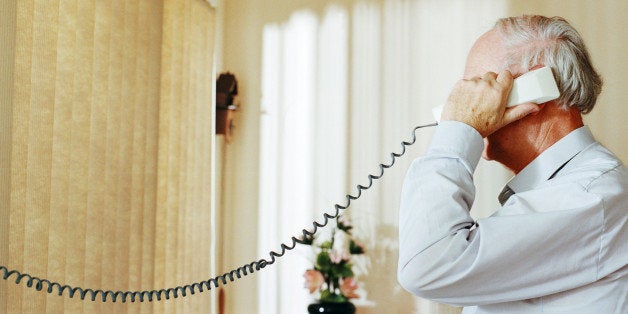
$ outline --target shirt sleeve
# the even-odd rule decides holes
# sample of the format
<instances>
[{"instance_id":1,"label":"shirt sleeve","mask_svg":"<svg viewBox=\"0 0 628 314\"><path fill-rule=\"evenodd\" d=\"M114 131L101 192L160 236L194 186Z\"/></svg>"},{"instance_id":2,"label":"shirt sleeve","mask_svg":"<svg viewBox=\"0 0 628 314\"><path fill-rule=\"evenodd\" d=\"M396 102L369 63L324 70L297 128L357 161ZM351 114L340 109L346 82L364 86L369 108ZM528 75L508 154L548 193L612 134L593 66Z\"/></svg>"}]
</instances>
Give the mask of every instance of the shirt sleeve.
<instances>
[{"instance_id":1,"label":"shirt sleeve","mask_svg":"<svg viewBox=\"0 0 628 314\"><path fill-rule=\"evenodd\" d=\"M400 210L398 280L405 289L420 297L455 305L477 305L527 299L567 290L597 280L599 239L603 230L602 200L576 184L560 185L554 188L535 190L515 195L502 210L503 215L480 219L476 224L469 214L474 198L473 174L483 149L482 137L472 128L460 122L444 121L438 128L425 156L414 161L407 173L402 190Z\"/></svg>"}]
</instances>

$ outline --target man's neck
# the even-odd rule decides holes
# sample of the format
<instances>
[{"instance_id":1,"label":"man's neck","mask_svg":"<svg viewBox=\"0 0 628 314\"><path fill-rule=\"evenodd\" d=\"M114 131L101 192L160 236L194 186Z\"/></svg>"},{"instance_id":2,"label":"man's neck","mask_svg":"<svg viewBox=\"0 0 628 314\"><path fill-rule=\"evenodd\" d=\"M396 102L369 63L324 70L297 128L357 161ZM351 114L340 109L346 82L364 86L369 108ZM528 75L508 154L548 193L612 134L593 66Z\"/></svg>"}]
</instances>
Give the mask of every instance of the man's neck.
<instances>
[{"instance_id":1,"label":"man's neck","mask_svg":"<svg viewBox=\"0 0 628 314\"><path fill-rule=\"evenodd\" d=\"M521 121L521 125L517 125L519 136L516 140L511 140L504 148L503 154L496 156L495 160L501 163L515 173L518 173L536 158L547 149L574 130L583 126L583 122L580 113L575 109L563 110L556 106L547 104L544 107L539 114L526 121Z\"/></svg>"}]
</instances>

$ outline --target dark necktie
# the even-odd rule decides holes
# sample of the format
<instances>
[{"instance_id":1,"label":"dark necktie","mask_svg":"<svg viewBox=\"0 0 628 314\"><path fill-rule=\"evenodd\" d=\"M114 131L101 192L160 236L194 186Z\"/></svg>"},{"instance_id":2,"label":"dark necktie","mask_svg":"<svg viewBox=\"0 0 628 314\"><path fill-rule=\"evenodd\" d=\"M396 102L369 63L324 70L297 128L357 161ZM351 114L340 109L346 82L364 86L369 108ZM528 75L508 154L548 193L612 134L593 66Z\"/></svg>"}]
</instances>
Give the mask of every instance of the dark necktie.
<instances>
[{"instance_id":1,"label":"dark necktie","mask_svg":"<svg viewBox=\"0 0 628 314\"><path fill-rule=\"evenodd\" d=\"M506 185L500 194L499 193L498 199L501 205L503 206L508 199L513 195L516 193L507 185Z\"/></svg>"}]
</instances>

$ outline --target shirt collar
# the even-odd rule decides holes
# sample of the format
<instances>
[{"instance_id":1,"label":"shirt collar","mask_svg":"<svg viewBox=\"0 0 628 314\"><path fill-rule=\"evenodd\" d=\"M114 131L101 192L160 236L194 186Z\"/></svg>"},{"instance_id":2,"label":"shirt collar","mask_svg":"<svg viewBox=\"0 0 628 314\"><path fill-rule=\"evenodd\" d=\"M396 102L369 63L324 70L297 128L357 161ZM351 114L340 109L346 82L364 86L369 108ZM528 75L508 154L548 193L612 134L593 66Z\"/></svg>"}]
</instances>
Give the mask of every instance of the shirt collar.
<instances>
[{"instance_id":1,"label":"shirt collar","mask_svg":"<svg viewBox=\"0 0 628 314\"><path fill-rule=\"evenodd\" d=\"M595 142L590 130L586 125L571 132L543 152L514 177L506 184L516 193L527 191L532 189L542 182L547 180L559 170L564 165L576 155L587 147Z\"/></svg>"}]
</instances>

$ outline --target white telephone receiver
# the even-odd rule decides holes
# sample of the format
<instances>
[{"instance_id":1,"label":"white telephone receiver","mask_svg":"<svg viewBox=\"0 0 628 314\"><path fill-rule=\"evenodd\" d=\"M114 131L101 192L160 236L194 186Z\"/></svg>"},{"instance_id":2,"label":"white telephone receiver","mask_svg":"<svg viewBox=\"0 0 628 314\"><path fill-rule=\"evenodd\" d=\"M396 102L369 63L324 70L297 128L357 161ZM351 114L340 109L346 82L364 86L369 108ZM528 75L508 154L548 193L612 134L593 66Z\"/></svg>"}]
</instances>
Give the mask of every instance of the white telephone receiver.
<instances>
[{"instance_id":1,"label":"white telephone receiver","mask_svg":"<svg viewBox=\"0 0 628 314\"><path fill-rule=\"evenodd\" d=\"M513 86L508 98L507 107L511 107L522 103L531 102L539 104L556 99L560 96L559 91L550 67L543 67L526 73L515 79L513 83ZM440 106L433 108L432 112L437 122L440 122L443 106Z\"/></svg>"}]
</instances>

